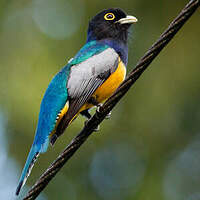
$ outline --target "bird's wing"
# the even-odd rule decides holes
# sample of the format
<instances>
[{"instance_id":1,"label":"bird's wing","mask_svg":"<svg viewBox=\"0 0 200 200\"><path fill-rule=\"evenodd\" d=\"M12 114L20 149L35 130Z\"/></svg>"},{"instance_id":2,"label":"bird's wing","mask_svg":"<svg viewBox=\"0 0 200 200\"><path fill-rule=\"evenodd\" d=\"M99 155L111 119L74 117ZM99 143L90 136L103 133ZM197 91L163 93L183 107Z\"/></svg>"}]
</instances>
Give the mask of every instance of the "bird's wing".
<instances>
[{"instance_id":1,"label":"bird's wing","mask_svg":"<svg viewBox=\"0 0 200 200\"><path fill-rule=\"evenodd\" d=\"M37 145L39 152L45 152L48 146L49 140L49 136L51 133L55 128L58 117L61 112L65 106L68 99L68 92L66 87L67 83L67 78L69 74L70 69L67 64L67 66L63 68L60 72L55 75L48 87L45 93L41 104L40 109L38 124L37 128L33 145Z\"/></svg>"},{"instance_id":2,"label":"bird's wing","mask_svg":"<svg viewBox=\"0 0 200 200\"><path fill-rule=\"evenodd\" d=\"M78 68L83 63L87 62L87 60L96 55L97 55L109 47L104 44L100 44L95 41L92 41L85 44L81 49L75 56L74 58L70 60L66 66L59 72L56 74L50 83L44 95L40 108L40 112L39 117L38 124L33 145L37 147L38 152L46 152L49 142L49 136L52 136L56 129L60 121L67 111L68 109L68 102L70 95L67 86L69 80L70 82L70 88L73 88L73 85L77 83L76 80L73 84L69 77L69 74L74 74L74 68ZM78 74L75 72L75 76Z\"/></svg>"},{"instance_id":3,"label":"bird's wing","mask_svg":"<svg viewBox=\"0 0 200 200\"><path fill-rule=\"evenodd\" d=\"M72 99L74 103L75 102L77 102L77 106L79 107L86 103L87 101L98 87L115 71L118 65L119 60L119 56L114 49L110 48L107 48L107 49L100 53L96 55L95 55L81 63L72 67L69 75L69 79L67 84L68 92L71 100ZM74 109L76 110L76 106L73 102Z\"/></svg>"},{"instance_id":4,"label":"bird's wing","mask_svg":"<svg viewBox=\"0 0 200 200\"><path fill-rule=\"evenodd\" d=\"M108 48L103 51L78 64L71 67L69 77L67 84L68 93L69 97L69 108L66 114L63 118L62 123L60 123L56 131L56 136L59 136L67 126L69 123L79 111L82 106L87 102L99 86L103 84L107 79L116 69L118 65L119 61L119 56L114 49ZM57 137L53 137L55 138L51 138L51 143L53 144Z\"/></svg>"},{"instance_id":5,"label":"bird's wing","mask_svg":"<svg viewBox=\"0 0 200 200\"><path fill-rule=\"evenodd\" d=\"M69 99L73 100L75 106L71 114L74 115L76 114L78 108L87 101L87 100L98 87L98 86L102 84L106 78L106 73L111 71L114 64L117 56L114 50L109 49L107 45L100 44L95 41L87 42L83 47L72 60L70 60L66 66L58 73L55 76L52 80L47 89L44 96L40 107L40 111L38 123L33 144L29 153L26 163L22 172L18 187L17 186L16 194L19 194L21 188L25 183L27 178L30 173L34 163L38 155L46 151L49 143L49 135L54 132L58 124L68 111L68 105ZM102 56L106 58L102 60Z\"/></svg>"},{"instance_id":6,"label":"bird's wing","mask_svg":"<svg viewBox=\"0 0 200 200\"><path fill-rule=\"evenodd\" d=\"M76 81L72 82L70 77L72 76L68 74L74 74L74 69L77 68L75 74L76 77L79 70L82 70L77 66L83 65L80 63L85 63L90 58L104 51L108 46L104 44L100 44L95 41L92 41L85 44L75 56L74 58L70 60L66 66L58 73L55 76L49 85L46 91L41 104L39 117L38 124L35 136L34 143L38 148L40 152L45 152L48 146L49 140L49 135L52 136L56 128L62 118L68 110L68 101L71 93L73 95L73 91L69 93L67 85L70 85L70 88L76 87L81 87L76 85ZM70 84L67 82L70 81Z\"/></svg>"}]
</instances>

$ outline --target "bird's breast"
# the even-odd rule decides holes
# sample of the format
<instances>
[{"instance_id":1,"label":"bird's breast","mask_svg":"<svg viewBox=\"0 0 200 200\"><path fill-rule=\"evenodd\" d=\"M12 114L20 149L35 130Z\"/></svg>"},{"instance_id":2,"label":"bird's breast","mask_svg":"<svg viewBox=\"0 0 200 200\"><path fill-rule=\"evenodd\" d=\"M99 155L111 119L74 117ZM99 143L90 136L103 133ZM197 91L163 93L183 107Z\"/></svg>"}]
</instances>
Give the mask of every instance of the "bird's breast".
<instances>
[{"instance_id":1,"label":"bird's breast","mask_svg":"<svg viewBox=\"0 0 200 200\"><path fill-rule=\"evenodd\" d=\"M109 77L95 92L92 96L93 97L94 97L97 102L100 103L101 103L110 97L115 91L123 81L125 79L126 73L126 67L124 63L122 62L120 58L119 59L119 63L117 68ZM86 103L81 109L80 111L82 111L90 108L94 106L93 105L88 103Z\"/></svg>"},{"instance_id":2,"label":"bird's breast","mask_svg":"<svg viewBox=\"0 0 200 200\"><path fill-rule=\"evenodd\" d=\"M95 92L93 96L96 98L97 102L101 103L102 102L111 96L114 92L119 86L125 78L126 74L126 68L122 61L120 60L119 59L119 63L117 68L110 76Z\"/></svg>"}]
</instances>

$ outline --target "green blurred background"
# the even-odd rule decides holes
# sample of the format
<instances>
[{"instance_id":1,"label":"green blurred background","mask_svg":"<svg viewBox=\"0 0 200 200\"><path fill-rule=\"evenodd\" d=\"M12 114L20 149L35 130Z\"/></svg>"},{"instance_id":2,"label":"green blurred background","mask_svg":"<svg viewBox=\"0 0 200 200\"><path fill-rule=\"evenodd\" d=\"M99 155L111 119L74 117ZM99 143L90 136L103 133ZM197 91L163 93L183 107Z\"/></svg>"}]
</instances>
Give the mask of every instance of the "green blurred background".
<instances>
[{"instance_id":1,"label":"green blurred background","mask_svg":"<svg viewBox=\"0 0 200 200\"><path fill-rule=\"evenodd\" d=\"M103 122L99 133L94 133L52 181L38 199L45 200L65 199L76 200L191 200L200 200L200 65L199 61L200 43L200 15L199 9L161 54L156 59L125 97L117 106L112 113L111 119ZM48 84L52 78L80 48L85 43L87 26L89 19L102 9L113 7L123 8L127 13L138 17L138 23L134 25L129 44L129 57L128 72L132 69L138 60L165 29L172 20L186 4L188 0L170 0L166 1L156 0L151 1L143 0L109 0L105 1L79 0L34 0L30 1L22 0L0 0L0 178L0 199L15 199L14 194L21 171L32 143L42 97ZM84 119L80 116L67 130L52 149L51 146L47 153L40 156L27 182L27 186L22 191L21 197L78 132L83 126Z\"/></svg>"}]
</instances>

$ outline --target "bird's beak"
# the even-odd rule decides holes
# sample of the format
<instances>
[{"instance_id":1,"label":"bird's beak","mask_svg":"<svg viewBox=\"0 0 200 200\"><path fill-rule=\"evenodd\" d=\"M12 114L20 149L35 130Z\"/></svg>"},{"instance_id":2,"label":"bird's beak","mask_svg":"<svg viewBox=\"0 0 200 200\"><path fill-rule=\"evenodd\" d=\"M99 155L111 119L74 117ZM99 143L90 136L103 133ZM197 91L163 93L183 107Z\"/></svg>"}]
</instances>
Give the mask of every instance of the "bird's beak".
<instances>
[{"instance_id":1,"label":"bird's beak","mask_svg":"<svg viewBox=\"0 0 200 200\"><path fill-rule=\"evenodd\" d=\"M125 24L129 24L136 23L138 21L136 17L128 15L124 18L122 18L115 23Z\"/></svg>"}]
</instances>

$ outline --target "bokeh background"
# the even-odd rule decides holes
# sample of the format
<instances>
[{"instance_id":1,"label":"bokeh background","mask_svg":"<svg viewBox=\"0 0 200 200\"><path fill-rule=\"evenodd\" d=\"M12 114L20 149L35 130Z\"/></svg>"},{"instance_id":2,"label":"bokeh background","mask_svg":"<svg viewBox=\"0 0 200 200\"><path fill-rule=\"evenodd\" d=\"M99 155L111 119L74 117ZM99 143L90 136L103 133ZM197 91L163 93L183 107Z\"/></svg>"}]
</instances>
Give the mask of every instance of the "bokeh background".
<instances>
[{"instance_id":1,"label":"bokeh background","mask_svg":"<svg viewBox=\"0 0 200 200\"><path fill-rule=\"evenodd\" d=\"M189 200L200 200L200 194L200 65L199 61L200 43L200 14L199 9L162 53L156 59L114 110L111 119L103 122L99 133L94 133L42 193L38 199L43 200L67 199L74 200ZM188 0L170 0L166 1L154 0L150 1L144 0L109 0L105 1L79 0L17 0L0 0L0 195L1 199L21 199L41 174L80 130L83 126L84 120L81 116L69 127L53 148L49 148L47 153L40 156L27 182L27 186L22 190L21 197L16 198L14 194L21 171L33 140L41 100L47 86L52 78L80 48L85 43L88 20L102 9L113 7L123 8L126 12L137 17L139 21L133 28L129 44L129 59L128 72L132 69L137 61L164 30L172 20L186 4Z\"/></svg>"}]
</instances>

